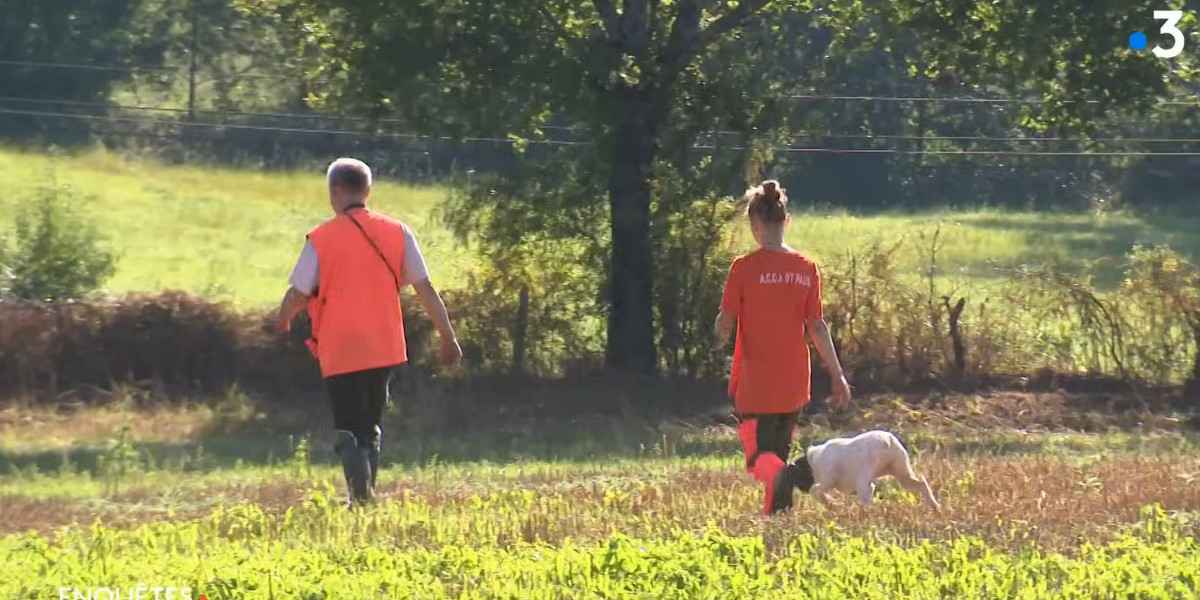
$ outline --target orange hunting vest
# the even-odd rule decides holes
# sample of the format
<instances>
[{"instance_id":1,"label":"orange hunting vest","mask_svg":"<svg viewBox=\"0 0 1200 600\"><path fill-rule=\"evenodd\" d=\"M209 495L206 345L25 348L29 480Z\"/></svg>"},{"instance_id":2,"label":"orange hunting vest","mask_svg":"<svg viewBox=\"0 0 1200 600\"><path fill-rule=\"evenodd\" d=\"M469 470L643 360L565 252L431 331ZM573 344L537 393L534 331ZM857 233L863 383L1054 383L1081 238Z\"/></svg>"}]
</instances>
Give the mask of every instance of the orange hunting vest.
<instances>
[{"instance_id":1,"label":"orange hunting vest","mask_svg":"<svg viewBox=\"0 0 1200 600\"><path fill-rule=\"evenodd\" d=\"M405 234L400 222L385 215L360 208L355 208L316 227L307 236L317 253L319 276L318 289L308 303L308 312L312 325L312 339L307 343L319 361L322 377L406 363L407 359L403 320L397 285L404 262ZM386 259L387 265L368 239L368 235ZM351 220L351 216L362 226L362 232Z\"/></svg>"}]
</instances>

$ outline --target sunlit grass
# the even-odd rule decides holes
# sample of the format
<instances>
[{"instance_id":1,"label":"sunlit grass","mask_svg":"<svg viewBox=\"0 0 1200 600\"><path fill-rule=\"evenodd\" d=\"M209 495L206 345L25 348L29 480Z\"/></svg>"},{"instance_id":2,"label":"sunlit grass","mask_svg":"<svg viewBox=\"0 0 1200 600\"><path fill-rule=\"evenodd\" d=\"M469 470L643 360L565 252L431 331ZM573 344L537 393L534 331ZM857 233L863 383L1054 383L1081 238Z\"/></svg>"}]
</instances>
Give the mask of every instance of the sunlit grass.
<instances>
[{"instance_id":1,"label":"sunlit grass","mask_svg":"<svg viewBox=\"0 0 1200 600\"><path fill-rule=\"evenodd\" d=\"M166 166L143 160L127 160L106 151L95 151L57 156L10 151L0 152L0 173L8 188L0 203L0 212L7 215L52 180L77 190L76 204L105 232L122 260L108 288L117 292L174 288L226 297L243 306L260 306L275 300L307 230L329 215L320 172L265 172L202 166ZM940 258L943 274L989 278L997 267L1010 267L1029 262L1057 262L1074 266L1094 259L1116 263L1134 244L1169 243L1195 256L1200 242L1193 234L1200 222L1184 218L1147 218L1126 214L1045 214L985 210L866 216L796 213L789 236L791 243L822 261L840 260L850 248L875 241L887 244L909 238L901 264L917 270L926 262L918 253L936 226L942 226ZM472 258L430 215L447 194L444 188L401 185L383 180L372 198L376 206L409 222L417 230L435 278L453 287ZM742 232L738 236L740 248L749 248L749 237Z\"/></svg>"},{"instance_id":2,"label":"sunlit grass","mask_svg":"<svg viewBox=\"0 0 1200 600\"><path fill-rule=\"evenodd\" d=\"M1200 257L1200 218L1185 216L1142 216L1129 213L1040 213L981 209L964 211L866 215L794 213L788 236L789 244L823 263L846 260L849 252L876 242L886 248L901 242L898 264L914 277L925 277L937 234L937 274L940 279L986 280L1000 277L1008 270L1027 264L1052 264L1078 269L1088 264L1094 265L1104 286L1118 283L1126 254L1136 245L1167 244L1189 256ZM743 224L737 238L740 249L753 247L747 228Z\"/></svg>"},{"instance_id":3,"label":"sunlit grass","mask_svg":"<svg viewBox=\"0 0 1200 600\"><path fill-rule=\"evenodd\" d=\"M0 175L7 187L0 199L0 230L9 226L11 215L40 188L54 181L75 189L74 203L105 233L119 256L117 271L107 288L114 292L179 289L229 300L246 309L269 305L278 298L307 231L330 215L321 173L162 165L145 159L132 160L101 150L52 155L6 150L0 151ZM918 277L928 266L926 254L934 230L940 225L939 278L991 279L1002 269L1029 263L1053 262L1076 267L1097 260L1103 285L1118 282L1122 257L1136 244L1167 243L1193 257L1200 256L1200 218L1181 216L1145 217L1131 214L1037 213L994 210L970 210L869 215L795 212L788 240L791 244L822 262L845 260L847 251L877 241L885 245L906 239L898 265ZM377 186L372 201L377 207L406 221L417 231L435 281L447 288L463 285L466 269L478 257L455 240L433 215L448 193L441 187L403 185L383 180ZM747 251L752 245L743 222L735 224L736 248Z\"/></svg>"},{"instance_id":4,"label":"sunlit grass","mask_svg":"<svg viewBox=\"0 0 1200 600\"><path fill-rule=\"evenodd\" d=\"M761 489L744 471L735 433L729 426L662 426L652 433L636 422L621 443L593 428L577 428L557 446L523 457L488 433L414 435L390 417L377 505L358 512L343 508L341 474L321 428L285 432L277 418L262 420L251 403L232 393L208 403L145 411L119 404L80 408L68 415L40 407L8 408L0 418L0 596L53 598L59 586L187 585L214 598L325 597L329 598L400 597L455 597L610 597L839 597L867 581L885 598L900 595L1010 597L1018 589L1028 597L1108 597L1135 587L1174 591L1161 597L1184 598L1194 596L1200 499L1200 439L1160 415L1153 426L1086 433L1063 428L1035 431L998 427L979 430L964 418L935 418L926 410L902 410L886 420L902 427L919 472L929 479L944 508L936 514L890 481L882 481L869 511L840 494L831 510L801 494L792 513L767 519L760 516ZM798 430L799 440L820 440L863 425L815 423ZM862 412L877 418L894 404L884 398ZM124 461L127 469L100 468L97 456ZM495 445L479 457L477 444Z\"/></svg>"},{"instance_id":5,"label":"sunlit grass","mask_svg":"<svg viewBox=\"0 0 1200 600\"><path fill-rule=\"evenodd\" d=\"M56 183L74 190L70 201L101 230L118 256L117 273L106 285L113 293L178 289L233 301L241 307L262 307L280 298L307 231L331 215L321 172L265 172L204 166L166 166L143 160L127 160L111 153L95 150L78 154L50 155L0 150L0 178L6 182L6 192L0 200L0 228L10 227L12 215L42 187ZM416 231L435 281L454 286L463 264L470 262L448 233L430 220L431 211L444 199L444 188L401 185L383 180L374 188L372 205L403 220Z\"/></svg>"}]
</instances>

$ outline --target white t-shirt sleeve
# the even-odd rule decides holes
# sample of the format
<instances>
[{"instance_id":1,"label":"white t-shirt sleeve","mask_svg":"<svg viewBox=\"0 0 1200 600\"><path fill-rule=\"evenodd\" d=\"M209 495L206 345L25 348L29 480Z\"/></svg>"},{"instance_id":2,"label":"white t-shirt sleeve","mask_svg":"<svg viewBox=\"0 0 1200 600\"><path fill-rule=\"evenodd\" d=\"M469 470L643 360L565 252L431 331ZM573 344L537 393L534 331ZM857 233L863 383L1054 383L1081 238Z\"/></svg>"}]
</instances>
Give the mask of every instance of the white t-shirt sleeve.
<instances>
[{"instance_id":1,"label":"white t-shirt sleeve","mask_svg":"<svg viewBox=\"0 0 1200 600\"><path fill-rule=\"evenodd\" d=\"M317 253L311 243L307 240L289 278L289 283L293 288L307 296L312 296L319 283L319 266Z\"/></svg>"},{"instance_id":2,"label":"white t-shirt sleeve","mask_svg":"<svg viewBox=\"0 0 1200 600\"><path fill-rule=\"evenodd\" d=\"M401 282L402 286L410 285L429 279L428 271L416 237L408 226L404 224L405 240L405 248Z\"/></svg>"}]
</instances>

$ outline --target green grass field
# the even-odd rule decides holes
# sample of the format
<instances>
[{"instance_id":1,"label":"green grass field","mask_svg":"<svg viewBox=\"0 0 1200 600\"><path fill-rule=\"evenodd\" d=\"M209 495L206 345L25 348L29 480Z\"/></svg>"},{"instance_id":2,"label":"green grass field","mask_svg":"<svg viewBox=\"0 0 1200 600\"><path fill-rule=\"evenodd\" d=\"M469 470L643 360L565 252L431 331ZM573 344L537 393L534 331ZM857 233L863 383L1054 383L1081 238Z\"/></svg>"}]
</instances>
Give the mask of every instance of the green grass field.
<instances>
[{"instance_id":1,"label":"green grass field","mask_svg":"<svg viewBox=\"0 0 1200 600\"><path fill-rule=\"evenodd\" d=\"M216 599L511 598L1193 598L1200 593L1200 460L1200 438L1173 425L1170 417L1137 416L1138 424L1122 427L1119 416L1065 410L1069 398L1045 397L954 398L952 411L911 411L885 398L868 401L850 422L812 423L798 432L802 439L822 439L836 429L868 426L877 420L901 424L945 510L934 514L889 481L880 486L873 506L863 511L845 496L831 511L802 496L793 513L769 519L760 516L758 487L742 472L735 435L728 426L660 426L649 431L616 421L577 427L557 445L506 444L495 431L441 436L411 434L391 414L380 504L357 513L341 506L342 489L319 420L297 407L284 418L262 419L252 403L235 408L210 405L135 411L116 405L66 413L12 407L0 414L0 598L58 598L58 590L171 586ZM1008 404L1023 422L980 429L969 419L980 403ZM1087 433L1050 425L1058 417L1096 418L1100 431Z\"/></svg>"},{"instance_id":2,"label":"green grass field","mask_svg":"<svg viewBox=\"0 0 1200 600\"><path fill-rule=\"evenodd\" d=\"M250 309L276 302L286 287L286 280L308 230L330 216L321 173L262 173L205 167L160 166L149 162L127 160L100 150L66 157L5 151L0 153L0 176L10 185L0 204L0 222L7 228L15 211L52 181L74 190L71 201L103 231L118 256L117 272L107 286L112 292L180 290L216 296ZM453 284L461 266L470 262L447 232L431 223L430 213L444 197L443 189L399 185L383 181L374 190L373 204L409 223L416 232L429 261L432 278Z\"/></svg>"},{"instance_id":3,"label":"green grass field","mask_svg":"<svg viewBox=\"0 0 1200 600\"><path fill-rule=\"evenodd\" d=\"M210 167L161 166L145 160L127 160L102 150L53 156L8 150L0 152L0 177L9 185L0 200L0 228L9 227L13 213L51 181L74 189L72 200L106 235L119 256L116 275L107 286L113 293L178 289L229 299L244 308L259 308L277 301L307 230L329 216L321 172L260 172ZM1199 217L1029 213L976 210L864 216L796 213L789 237L792 244L822 261L839 260L847 250L877 241L885 244L907 239L900 265L916 274L924 268L919 249L940 224L943 244L939 260L944 276L986 280L996 274L995 268L1034 262L1054 262L1077 266L1099 260L1102 283L1118 282L1121 258L1133 245L1167 243L1193 257L1200 256ZM433 213L447 192L442 188L401 185L382 180L373 193L374 205L407 221L417 231L436 283L451 288L461 284L464 269L474 258L440 224ZM748 235L740 235L739 244L748 248Z\"/></svg>"},{"instance_id":4,"label":"green grass field","mask_svg":"<svg viewBox=\"0 0 1200 600\"><path fill-rule=\"evenodd\" d=\"M851 415L818 415L797 433L806 442L873 427L901 430L945 508L935 514L889 481L879 487L874 505L865 511L845 497L831 510L803 496L792 513L769 519L759 516L760 490L743 471L735 431L724 422L663 423L636 416L577 415L568 422L477 420L447 433L422 428L455 406L454 383L403 401L423 405L387 415L381 503L360 512L342 508L339 470L331 462L327 407L313 398L255 399L233 388L224 397L188 404L159 402L135 385L113 385L104 404L42 408L0 404L0 598L128 598L142 586L186 589L191 599L538 598L1079 598L1197 598L1200 590L1200 438L1186 416L1163 406L1098 410L1116 399L1018 392L944 397L937 403L880 396L862 399ZM264 308L279 297L306 230L328 216L321 173L268 173L216 168L162 166L98 151L58 156L0 150L0 175L10 186L0 200L0 229L47 184L74 189L73 203L104 232L120 258L109 292L180 289L225 299L244 309ZM906 240L897 267L919 278L932 232L940 231L939 277L988 283L1002 267L1057 261L1076 268L1095 261L1103 284L1118 282L1123 255L1135 244L1168 243L1192 257L1200 256L1200 219L1108 214L1044 214L978 210L865 216L796 213L790 243L828 264L865 245ZM436 282L459 287L474 258L434 218L446 189L383 183L375 189L374 204L410 223L420 236Z\"/></svg>"}]
</instances>

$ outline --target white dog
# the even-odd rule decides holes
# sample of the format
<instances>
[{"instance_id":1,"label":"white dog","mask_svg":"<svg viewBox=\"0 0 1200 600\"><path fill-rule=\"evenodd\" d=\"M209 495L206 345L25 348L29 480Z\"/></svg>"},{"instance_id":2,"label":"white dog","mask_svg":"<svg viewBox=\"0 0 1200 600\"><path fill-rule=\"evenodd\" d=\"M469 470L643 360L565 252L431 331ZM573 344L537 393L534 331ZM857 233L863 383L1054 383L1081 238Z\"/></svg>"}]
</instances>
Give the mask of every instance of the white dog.
<instances>
[{"instance_id":1,"label":"white dog","mask_svg":"<svg viewBox=\"0 0 1200 600\"><path fill-rule=\"evenodd\" d=\"M851 438L837 438L807 448L805 460L795 460L793 482L799 489L808 491L828 506L830 502L829 493L834 490L857 494L859 501L864 507L872 502L876 479L888 475L894 477L902 487L920 496L922 500L936 510L940 510L940 505L935 498L925 478L917 475L913 470L906 447L896 434L885 431L870 431Z\"/></svg>"}]
</instances>

